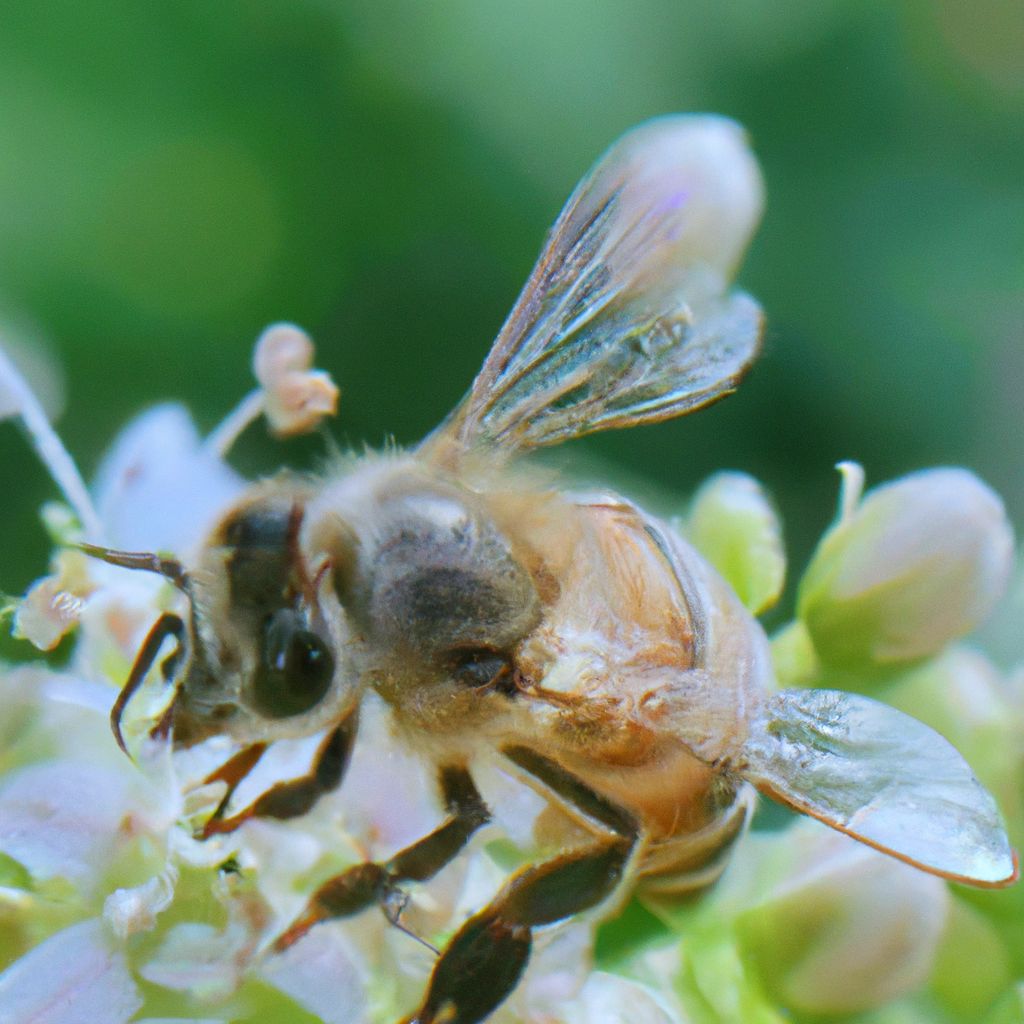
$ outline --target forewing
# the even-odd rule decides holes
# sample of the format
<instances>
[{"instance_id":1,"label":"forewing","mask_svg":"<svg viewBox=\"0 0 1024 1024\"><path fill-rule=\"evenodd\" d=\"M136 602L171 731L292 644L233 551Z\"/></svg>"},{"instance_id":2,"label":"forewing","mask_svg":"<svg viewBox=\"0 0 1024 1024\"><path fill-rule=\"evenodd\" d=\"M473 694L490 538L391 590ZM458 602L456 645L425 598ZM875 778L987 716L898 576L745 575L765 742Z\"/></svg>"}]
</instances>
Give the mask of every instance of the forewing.
<instances>
[{"instance_id":1,"label":"forewing","mask_svg":"<svg viewBox=\"0 0 1024 1024\"><path fill-rule=\"evenodd\" d=\"M454 440L463 448L501 447L508 451L548 445L594 431L663 419L692 411L730 393L757 354L761 331L761 309L748 295L727 292L728 281L761 214L761 176L738 125L726 119L709 116L671 116L640 125L612 147L576 189L553 228L539 260L466 399L428 444Z\"/></svg>"},{"instance_id":2,"label":"forewing","mask_svg":"<svg viewBox=\"0 0 1024 1024\"><path fill-rule=\"evenodd\" d=\"M829 690L783 690L768 700L764 717L755 726L745 748L743 774L765 794L836 829L933 874L976 886L997 887L1009 884L1017 878L1016 858L1010 847L994 801L953 746L927 726L893 708L862 696Z\"/></svg>"}]
</instances>

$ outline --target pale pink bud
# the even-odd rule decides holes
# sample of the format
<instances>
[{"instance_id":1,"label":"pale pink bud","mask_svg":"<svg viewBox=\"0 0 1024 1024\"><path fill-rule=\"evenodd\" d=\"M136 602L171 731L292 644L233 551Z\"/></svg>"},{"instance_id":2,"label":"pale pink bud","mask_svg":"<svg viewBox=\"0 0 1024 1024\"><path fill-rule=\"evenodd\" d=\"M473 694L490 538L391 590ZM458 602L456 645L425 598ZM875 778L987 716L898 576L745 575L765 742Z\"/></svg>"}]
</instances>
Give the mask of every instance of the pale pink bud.
<instances>
[{"instance_id":1,"label":"pale pink bud","mask_svg":"<svg viewBox=\"0 0 1024 1024\"><path fill-rule=\"evenodd\" d=\"M293 324L281 323L269 326L258 339L253 360L253 371L264 391L264 411L272 432L279 436L290 436L309 432L316 428L323 418L336 413L339 391L327 373L312 369L315 350L309 336Z\"/></svg>"},{"instance_id":2,"label":"pale pink bud","mask_svg":"<svg viewBox=\"0 0 1024 1024\"><path fill-rule=\"evenodd\" d=\"M54 573L36 581L18 604L14 614L13 635L27 640L40 650L47 651L53 650L67 634L78 624L85 598L92 589L87 573L84 555L76 551L65 551L58 557Z\"/></svg>"}]
</instances>

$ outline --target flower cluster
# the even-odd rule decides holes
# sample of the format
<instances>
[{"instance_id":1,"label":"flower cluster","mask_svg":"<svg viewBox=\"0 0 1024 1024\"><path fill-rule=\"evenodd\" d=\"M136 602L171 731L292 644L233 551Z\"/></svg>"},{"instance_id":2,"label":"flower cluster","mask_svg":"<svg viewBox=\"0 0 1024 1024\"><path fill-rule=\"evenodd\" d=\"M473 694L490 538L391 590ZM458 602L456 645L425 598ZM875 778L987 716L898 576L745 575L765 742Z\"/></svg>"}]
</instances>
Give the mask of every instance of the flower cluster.
<instances>
[{"instance_id":1,"label":"flower cluster","mask_svg":"<svg viewBox=\"0 0 1024 1024\"><path fill-rule=\"evenodd\" d=\"M109 735L109 709L151 621L183 598L161 579L93 561L65 544L84 535L129 550L193 552L217 515L246 485L223 459L235 435L261 411L277 434L307 430L333 411L338 391L312 366L309 341L294 327L279 325L262 336L255 363L261 387L211 438L201 439L183 407L151 409L117 438L88 497L60 459L47 458L76 513L51 506L44 519L59 545L50 571L15 608L15 630L44 651L75 631L68 664L56 670L39 661L0 670L0 925L0 1019L4 1024L197 1020L391 1024L416 1003L439 947L534 851L545 802L493 768L485 781L497 818L431 883L411 889L398 926L376 911L319 927L282 955L267 948L319 883L354 863L384 857L436 827L441 812L419 766L389 734L385 712L371 701L343 790L294 822L254 820L230 834L197 839L197 828L224 796L224 782L202 782L232 751L223 737L177 753L146 731L167 695L155 679L141 690L126 731L135 760L125 759ZM542 932L524 982L492 1018L500 1024L725 1024L830 1019L891 1024L1024 1021L1018 891L970 895L816 824L768 818L743 840L721 884L694 904L632 901ZM998 798L1017 842L1024 836L1024 673L1004 675L981 652L960 643L990 612L1012 571L1013 539L999 498L971 473L956 469L929 469L862 494L860 468L846 465L840 515L822 539L797 588L796 617L772 639L779 685L843 687L880 696L949 736ZM756 614L772 606L783 592L786 564L779 517L757 481L733 472L711 478L676 523ZM237 794L241 803L308 762L318 739L277 742ZM0 389L6 414L22 416L44 455L56 442L25 388Z\"/></svg>"},{"instance_id":2,"label":"flower cluster","mask_svg":"<svg viewBox=\"0 0 1024 1024\"><path fill-rule=\"evenodd\" d=\"M691 993L694 1021L843 1020L897 1024L1024 1021L1024 988L1020 983L1022 946L1016 925L1023 905L1020 888L983 894L947 884L807 820L756 824L719 888L695 908L659 910L670 923ZM982 783L997 796L1015 846L1024 839L1024 709L1020 667L1003 673L980 649L961 642L989 616L1005 589L1014 564L1013 534L1000 498L976 476L960 468L939 468L918 472L863 493L864 473L857 464L843 462L839 515L822 537L797 586L796 617L772 637L773 664L779 685L842 688L880 698L938 730L964 754ZM755 611L763 610L781 590L785 563L779 524L768 498L754 480L738 474L719 474L701 489L681 526Z\"/></svg>"}]
</instances>

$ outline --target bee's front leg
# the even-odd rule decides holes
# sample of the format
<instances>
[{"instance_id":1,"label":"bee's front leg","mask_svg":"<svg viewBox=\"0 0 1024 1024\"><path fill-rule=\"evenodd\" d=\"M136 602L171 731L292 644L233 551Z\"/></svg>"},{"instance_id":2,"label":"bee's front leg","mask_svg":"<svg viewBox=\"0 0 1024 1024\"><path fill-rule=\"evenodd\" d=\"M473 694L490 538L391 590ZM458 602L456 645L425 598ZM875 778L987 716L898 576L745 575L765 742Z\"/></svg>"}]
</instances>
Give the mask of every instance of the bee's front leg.
<instances>
[{"instance_id":1,"label":"bee's front leg","mask_svg":"<svg viewBox=\"0 0 1024 1024\"><path fill-rule=\"evenodd\" d=\"M387 862L358 864L324 883L312 896L305 911L276 941L272 948L279 953L293 944L320 921L350 916L375 903L387 910L399 885L404 882L422 882L432 877L454 858L473 834L490 819L490 814L465 767L450 767L441 768L439 781L449 818L429 835L400 851Z\"/></svg>"},{"instance_id":2,"label":"bee's front leg","mask_svg":"<svg viewBox=\"0 0 1024 1024\"><path fill-rule=\"evenodd\" d=\"M215 812L205 823L197 838L206 839L213 835L232 832L249 819L259 817L283 820L300 816L308 812L321 797L339 786L345 773L356 731L355 714L330 733L318 749L310 772L306 775L278 783L262 794L247 807L229 817L224 817L227 805L235 789L256 764L265 750L265 744L255 744L242 750L209 776L204 782L225 781L228 785L228 790Z\"/></svg>"},{"instance_id":3,"label":"bee's front leg","mask_svg":"<svg viewBox=\"0 0 1024 1024\"><path fill-rule=\"evenodd\" d=\"M157 620L147 635L136 657L128 677L112 706L109 717L111 729L118 745L124 753L129 754L121 729L121 721L128 702L142 683L157 657L166 639L170 637L177 641L177 649L162 662L165 680L170 678L180 657L181 648L186 632L183 620L176 614L164 613Z\"/></svg>"},{"instance_id":4,"label":"bee's front leg","mask_svg":"<svg viewBox=\"0 0 1024 1024\"><path fill-rule=\"evenodd\" d=\"M561 767L527 748L511 747L503 751L510 759L545 783L556 795L573 804L607 830L609 835L594 845L527 868L515 875L488 906L467 921L453 937L433 970L427 995L419 1010L401 1024L475 1024L486 1019L513 990L526 965L530 952L533 928L554 923L597 905L613 892L620 881L638 835L637 825L627 814L611 804Z\"/></svg>"}]
</instances>

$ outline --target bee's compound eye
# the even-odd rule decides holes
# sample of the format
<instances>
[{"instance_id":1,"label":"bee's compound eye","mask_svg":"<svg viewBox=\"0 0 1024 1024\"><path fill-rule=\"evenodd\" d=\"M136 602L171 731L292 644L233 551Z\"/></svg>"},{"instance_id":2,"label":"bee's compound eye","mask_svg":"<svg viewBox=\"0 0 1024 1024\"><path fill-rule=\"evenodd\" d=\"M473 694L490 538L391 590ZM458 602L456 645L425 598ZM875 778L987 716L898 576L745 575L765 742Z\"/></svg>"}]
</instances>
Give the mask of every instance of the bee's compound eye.
<instances>
[{"instance_id":1,"label":"bee's compound eye","mask_svg":"<svg viewBox=\"0 0 1024 1024\"><path fill-rule=\"evenodd\" d=\"M512 692L514 685L512 669L509 659L504 655L494 650L483 648L472 648L455 652L452 665L452 676L458 683L473 689L494 688L504 692Z\"/></svg>"},{"instance_id":2,"label":"bee's compound eye","mask_svg":"<svg viewBox=\"0 0 1024 1024\"><path fill-rule=\"evenodd\" d=\"M298 615L290 610L280 610L267 619L263 640L263 656L255 677L253 690L256 703L262 712L273 718L285 718L308 712L321 701L329 689L334 667L333 658L325 642L313 632L303 628Z\"/></svg>"}]
</instances>

